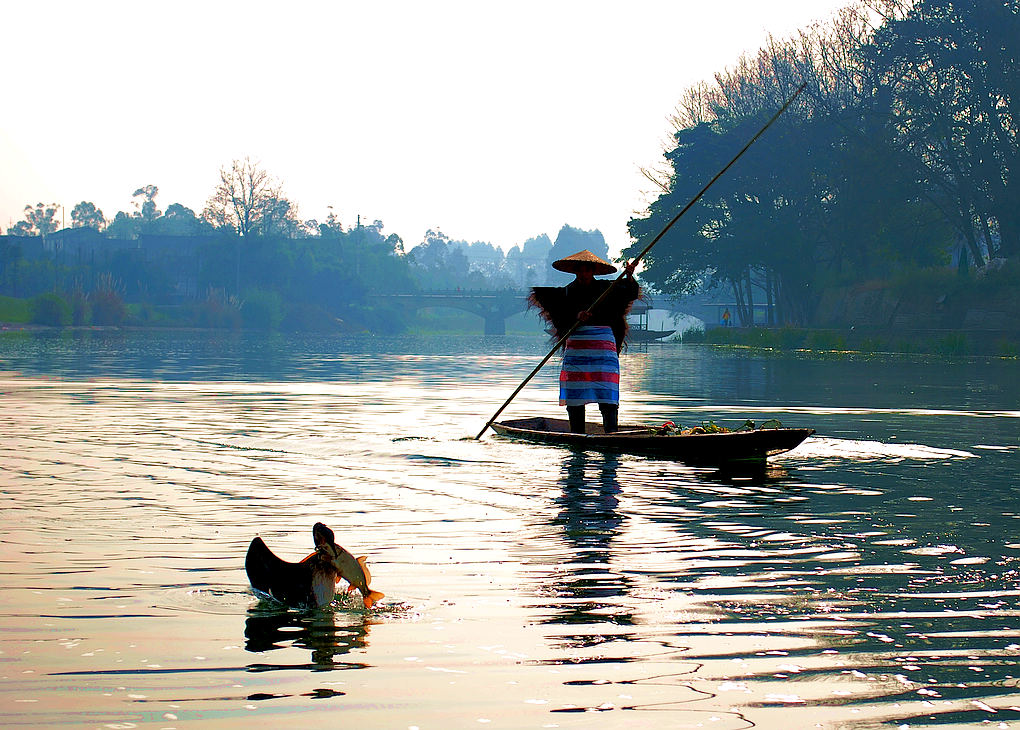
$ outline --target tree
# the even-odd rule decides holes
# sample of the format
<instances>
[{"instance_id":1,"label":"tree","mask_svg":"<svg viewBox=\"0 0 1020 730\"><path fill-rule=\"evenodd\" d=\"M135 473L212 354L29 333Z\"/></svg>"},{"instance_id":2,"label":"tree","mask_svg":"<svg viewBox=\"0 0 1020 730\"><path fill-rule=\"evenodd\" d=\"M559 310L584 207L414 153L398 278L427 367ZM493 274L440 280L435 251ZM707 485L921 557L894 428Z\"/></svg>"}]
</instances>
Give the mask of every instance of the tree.
<instances>
[{"instance_id":1,"label":"tree","mask_svg":"<svg viewBox=\"0 0 1020 730\"><path fill-rule=\"evenodd\" d=\"M134 203L136 210L135 216L141 220L143 230L149 228L153 222L160 217L161 213L155 202L155 198L158 194L158 187L150 184L140 187L133 192ZM137 200L139 197L143 198L141 202Z\"/></svg>"},{"instance_id":2,"label":"tree","mask_svg":"<svg viewBox=\"0 0 1020 730\"><path fill-rule=\"evenodd\" d=\"M112 238L127 239L136 239L140 231L139 223L140 219L129 214L123 211L118 211L113 219L108 225L106 229L106 235Z\"/></svg>"},{"instance_id":3,"label":"tree","mask_svg":"<svg viewBox=\"0 0 1020 730\"><path fill-rule=\"evenodd\" d=\"M165 213L153 222L153 228L155 232L166 235L183 236L196 235L209 232L211 228L207 222L195 214L193 210L179 203L173 203L166 209Z\"/></svg>"},{"instance_id":4,"label":"tree","mask_svg":"<svg viewBox=\"0 0 1020 730\"><path fill-rule=\"evenodd\" d=\"M321 223L314 221L308 221L306 225L310 228L317 229L321 238L339 239L344 233L340 219L335 213L332 206L328 206L329 213L325 222Z\"/></svg>"},{"instance_id":5,"label":"tree","mask_svg":"<svg viewBox=\"0 0 1020 730\"><path fill-rule=\"evenodd\" d=\"M877 33L869 56L891 97L889 125L912 164L929 185L933 199L966 242L974 260L981 264L986 256L1011 256L1020 252L1020 187L1015 174L1020 162L1020 88L1016 66L1020 58L1020 4L1013 0L988 0L974 4L944 0L924 0L913 4L893 3L900 12L891 15Z\"/></svg>"},{"instance_id":6,"label":"tree","mask_svg":"<svg viewBox=\"0 0 1020 730\"><path fill-rule=\"evenodd\" d=\"M544 281L547 274L547 258L549 251L552 247L552 242L547 234L543 233L527 240L522 244L513 247L507 252L504 263L504 269L517 286L529 286L537 282Z\"/></svg>"},{"instance_id":7,"label":"tree","mask_svg":"<svg viewBox=\"0 0 1020 730\"><path fill-rule=\"evenodd\" d=\"M92 228L98 231L102 231L106 227L107 223L102 211L96 207L92 202L82 201L73 208L71 213L72 225L73 228Z\"/></svg>"},{"instance_id":8,"label":"tree","mask_svg":"<svg viewBox=\"0 0 1020 730\"><path fill-rule=\"evenodd\" d=\"M415 273L421 286L425 288L452 288L456 287L485 288L503 286L507 283L499 274L499 266L494 269L488 265L491 261L491 244L479 242L472 244L462 241L452 241L442 231L430 229L425 235L423 242L409 250L407 259ZM477 258L476 253L481 253L484 259ZM502 263L502 251L499 256Z\"/></svg>"},{"instance_id":9,"label":"tree","mask_svg":"<svg viewBox=\"0 0 1020 730\"><path fill-rule=\"evenodd\" d=\"M586 249L606 260L609 258L608 247L600 230L587 231L564 224L560 230L547 256L547 268L546 273L550 281L557 282L566 281L569 276L550 268L552 262Z\"/></svg>"},{"instance_id":10,"label":"tree","mask_svg":"<svg viewBox=\"0 0 1020 730\"><path fill-rule=\"evenodd\" d=\"M777 323L800 324L811 322L823 290L943 263L951 242L932 177L905 143L927 145L926 129L917 124L906 135L888 121L911 109L891 88L898 72L873 54L873 16L858 8L847 8L826 28L815 27L782 44L772 39L755 57L740 59L734 68L715 75L715 86L701 85L686 95L674 120L676 145L665 154L668 167L662 175L645 174L662 190L645 215L629 222L635 242L626 253L632 256L644 247L761 126L802 79L808 88L756 145L750 149L665 236L644 261L643 279L676 299L702 290L709 282L730 287L740 321L750 324L756 298L764 297ZM887 25L903 15L904 0L874 0L886 13ZM941 63L938 73L954 74Z\"/></svg>"},{"instance_id":11,"label":"tree","mask_svg":"<svg viewBox=\"0 0 1020 730\"><path fill-rule=\"evenodd\" d=\"M272 200L267 205L258 229L259 234L265 236L277 235L292 238L306 236L306 231L298 218L296 206L290 201L282 197L277 197Z\"/></svg>"},{"instance_id":12,"label":"tree","mask_svg":"<svg viewBox=\"0 0 1020 730\"><path fill-rule=\"evenodd\" d=\"M440 230L429 229L426 233L422 243L412 248L408 253L408 260L414 266L432 274L437 274L442 271L445 266L446 258L450 241L448 236Z\"/></svg>"},{"instance_id":13,"label":"tree","mask_svg":"<svg viewBox=\"0 0 1020 730\"><path fill-rule=\"evenodd\" d=\"M159 191L157 186L149 184L138 188L132 194L134 210L131 214L120 210L109 224L106 230L108 236L116 238L135 239L142 233L151 233L156 231L156 221L160 218L161 213L155 201Z\"/></svg>"},{"instance_id":14,"label":"tree","mask_svg":"<svg viewBox=\"0 0 1020 730\"><path fill-rule=\"evenodd\" d=\"M24 206L25 219L24 225L15 224L10 231L15 235L39 235L44 236L57 230L60 225L55 218L55 214L60 207L56 202L46 205L38 202L35 207L28 205Z\"/></svg>"},{"instance_id":15,"label":"tree","mask_svg":"<svg viewBox=\"0 0 1020 730\"><path fill-rule=\"evenodd\" d=\"M215 228L232 230L241 237L255 234L268 235L288 232L298 225L295 206L283 196L281 184L256 162L247 157L242 160L233 160L231 166L220 168L220 181L213 194L207 201L202 217Z\"/></svg>"}]
</instances>

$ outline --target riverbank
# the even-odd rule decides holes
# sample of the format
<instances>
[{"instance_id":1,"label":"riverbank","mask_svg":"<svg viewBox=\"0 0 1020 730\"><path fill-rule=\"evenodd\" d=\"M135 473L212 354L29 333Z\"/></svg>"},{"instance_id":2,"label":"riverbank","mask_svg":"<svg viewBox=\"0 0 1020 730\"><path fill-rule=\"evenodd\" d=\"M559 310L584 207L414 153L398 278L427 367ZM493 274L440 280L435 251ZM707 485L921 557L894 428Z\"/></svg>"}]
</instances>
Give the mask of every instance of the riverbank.
<instances>
[{"instance_id":1,"label":"riverbank","mask_svg":"<svg viewBox=\"0 0 1020 730\"><path fill-rule=\"evenodd\" d=\"M684 333L683 342L784 351L799 351L877 354L920 354L952 357L983 356L1020 358L1020 332L1013 330L907 329L861 327L844 328L763 328L718 327L702 331L689 331Z\"/></svg>"},{"instance_id":2,"label":"riverbank","mask_svg":"<svg viewBox=\"0 0 1020 730\"><path fill-rule=\"evenodd\" d=\"M996 260L972 276L961 276L948 269L917 272L897 279L865 282L850 286L828 288L822 295L810 327L719 327L700 332L685 331L683 341L787 351L803 350L829 352L849 351L867 353L926 354L942 356L980 356L1019 357L1020 350L1020 265L1002 260Z\"/></svg>"}]
</instances>

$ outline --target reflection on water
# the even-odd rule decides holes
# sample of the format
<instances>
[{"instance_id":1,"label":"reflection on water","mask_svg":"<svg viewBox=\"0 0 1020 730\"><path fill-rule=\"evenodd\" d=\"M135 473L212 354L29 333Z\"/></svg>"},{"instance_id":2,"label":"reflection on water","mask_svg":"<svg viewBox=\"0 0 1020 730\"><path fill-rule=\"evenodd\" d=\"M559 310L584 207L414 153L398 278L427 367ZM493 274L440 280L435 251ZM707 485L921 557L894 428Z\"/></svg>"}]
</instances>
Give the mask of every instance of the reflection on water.
<instances>
[{"instance_id":1,"label":"reflection on water","mask_svg":"<svg viewBox=\"0 0 1020 730\"><path fill-rule=\"evenodd\" d=\"M726 423L771 418L817 429L819 435L758 473L722 472L621 455L581 453L499 439L468 440L545 352L542 340L284 339L171 333L0 338L0 591L0 723L5 727L334 725L337 718L371 727L775 727L1020 726L1020 548L1018 388L1014 362L818 361L726 354L706 348L652 347L624 355L623 408L629 420ZM326 611L296 612L257 600L242 571L245 548L257 533L294 560L307 554L307 532L318 519L333 527L339 543L371 561L374 583L388 597L372 612L344 599ZM517 399L507 417L557 412L555 368L548 368Z\"/></svg>"},{"instance_id":2,"label":"reflection on water","mask_svg":"<svg viewBox=\"0 0 1020 730\"><path fill-rule=\"evenodd\" d=\"M560 527L567 552L562 571L557 574L555 612L543 620L550 623L579 624L597 624L605 622L626 625L633 623L633 616L618 606L617 599L628 592L628 578L611 570L612 542L625 518L618 508L621 488L616 479L617 457L611 454L594 459L572 451L565 461L559 483L563 493L554 500L559 512L550 524ZM581 643L592 641L591 637L575 637Z\"/></svg>"},{"instance_id":3,"label":"reflection on water","mask_svg":"<svg viewBox=\"0 0 1020 730\"><path fill-rule=\"evenodd\" d=\"M312 651L310 663L284 666L280 665L250 664L249 669L253 671L288 668L301 668L319 671L335 669L347 669L365 667L364 663L347 661L347 655L353 650L363 650L366 646L371 623L363 619L352 625L338 625L337 615L327 609L301 612L283 609L266 600L265 604L249 610L244 629L245 651L260 654L288 647L296 647Z\"/></svg>"}]
</instances>

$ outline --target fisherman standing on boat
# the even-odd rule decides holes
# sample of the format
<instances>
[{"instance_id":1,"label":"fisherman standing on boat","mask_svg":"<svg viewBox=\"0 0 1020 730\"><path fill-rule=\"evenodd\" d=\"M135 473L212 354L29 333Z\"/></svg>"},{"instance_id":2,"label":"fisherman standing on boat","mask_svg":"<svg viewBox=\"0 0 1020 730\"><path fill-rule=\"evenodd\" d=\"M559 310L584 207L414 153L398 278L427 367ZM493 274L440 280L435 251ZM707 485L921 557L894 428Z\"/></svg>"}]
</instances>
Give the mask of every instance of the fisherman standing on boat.
<instances>
[{"instance_id":1,"label":"fisherman standing on boat","mask_svg":"<svg viewBox=\"0 0 1020 730\"><path fill-rule=\"evenodd\" d=\"M533 287L529 302L538 308L542 317L551 324L556 338L560 339L576 322L580 323L564 343L564 353L560 378L560 405L566 406L571 432L585 433L585 404L597 403L601 412L605 433L617 431L619 403L619 355L627 334L626 315L632 303L640 294L640 287L632 276L636 261L624 265L624 276L617 281L597 280L595 276L615 273L617 268L587 249L552 263L554 269L575 275L575 280L563 287ZM593 310L592 306L609 287L613 287Z\"/></svg>"}]
</instances>

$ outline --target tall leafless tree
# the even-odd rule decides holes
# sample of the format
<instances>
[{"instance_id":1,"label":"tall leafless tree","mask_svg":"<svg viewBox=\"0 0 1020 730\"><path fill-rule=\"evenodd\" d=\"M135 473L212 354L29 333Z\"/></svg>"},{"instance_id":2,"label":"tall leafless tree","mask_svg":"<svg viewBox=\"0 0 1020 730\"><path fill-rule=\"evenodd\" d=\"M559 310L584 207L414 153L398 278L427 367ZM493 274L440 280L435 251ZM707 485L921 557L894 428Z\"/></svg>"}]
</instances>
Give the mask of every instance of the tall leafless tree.
<instances>
[{"instance_id":1,"label":"tall leafless tree","mask_svg":"<svg viewBox=\"0 0 1020 730\"><path fill-rule=\"evenodd\" d=\"M257 163L246 156L243 160L233 160L231 166L220 168L220 182L206 204L202 217L217 228L231 228L240 236L273 233L292 215L295 207L283 196L281 183Z\"/></svg>"}]
</instances>

